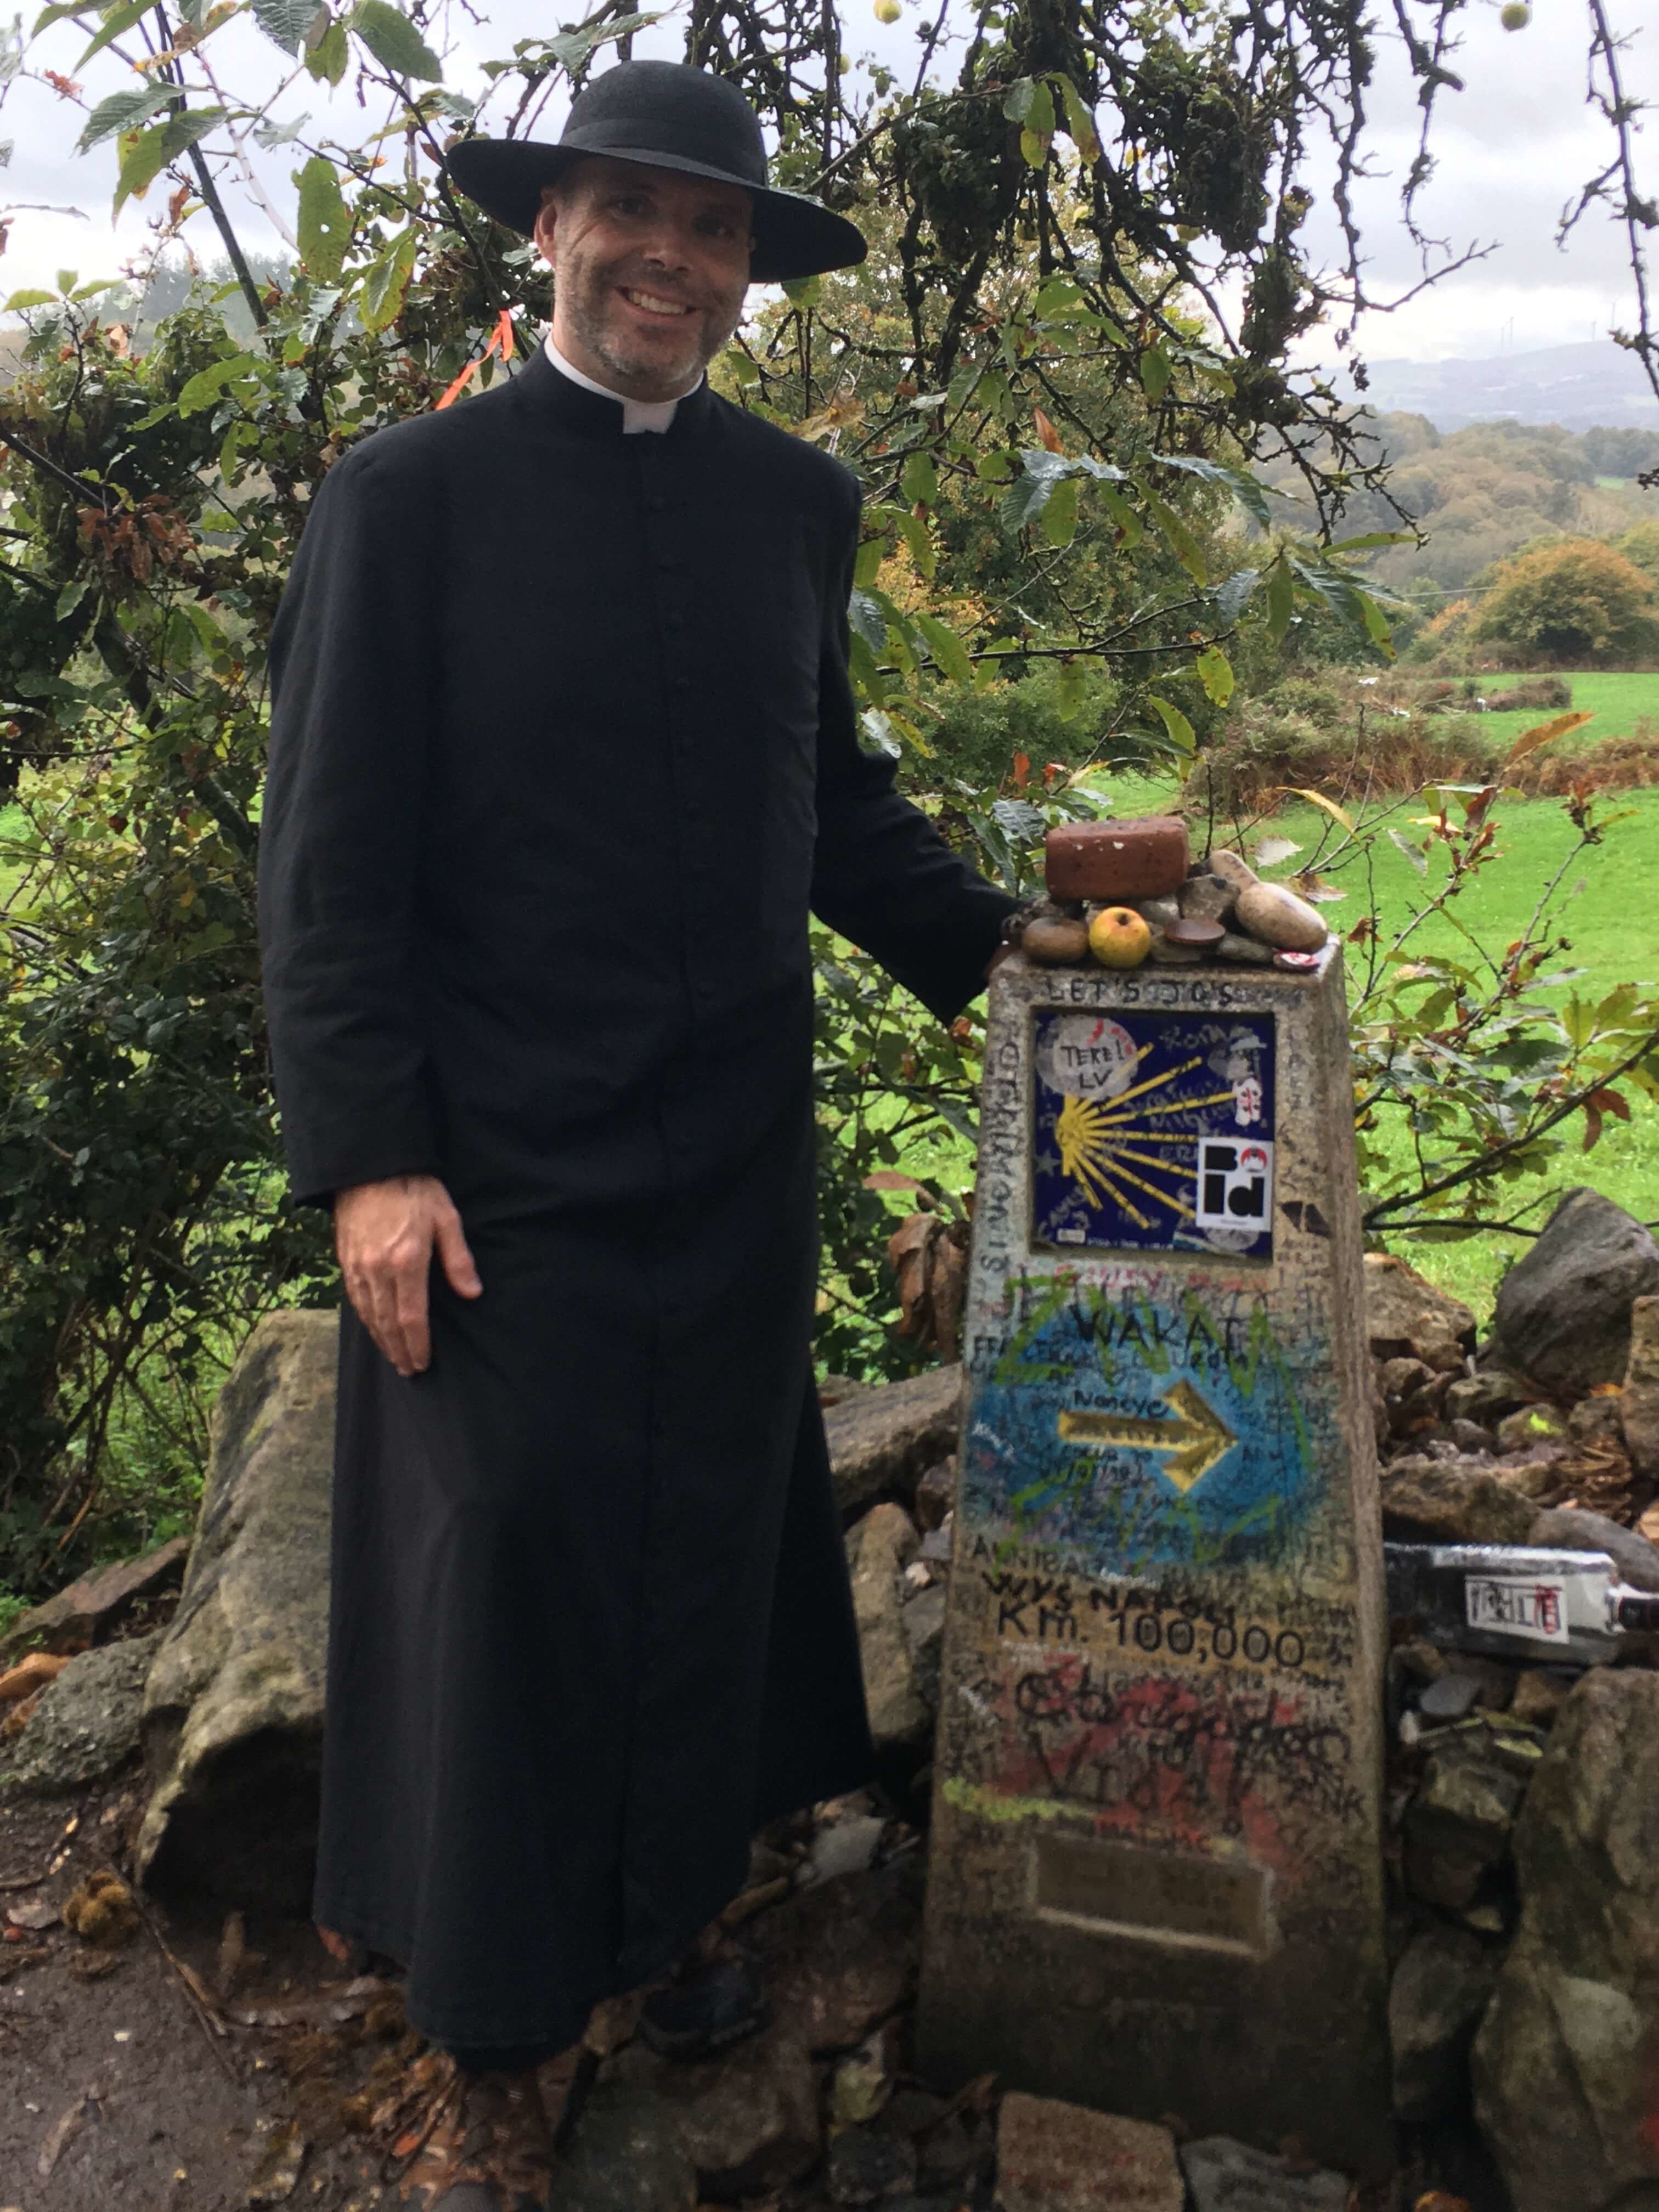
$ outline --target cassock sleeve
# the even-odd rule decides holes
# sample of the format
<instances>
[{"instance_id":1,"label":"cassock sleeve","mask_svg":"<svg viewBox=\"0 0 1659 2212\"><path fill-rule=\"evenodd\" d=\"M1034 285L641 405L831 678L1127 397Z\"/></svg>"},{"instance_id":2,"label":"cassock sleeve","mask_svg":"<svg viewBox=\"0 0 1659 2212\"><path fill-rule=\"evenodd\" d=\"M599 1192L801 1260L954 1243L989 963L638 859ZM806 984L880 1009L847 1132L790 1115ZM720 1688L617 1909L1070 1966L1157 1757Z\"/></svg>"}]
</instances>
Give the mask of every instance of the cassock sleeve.
<instances>
[{"instance_id":1,"label":"cassock sleeve","mask_svg":"<svg viewBox=\"0 0 1659 2212\"><path fill-rule=\"evenodd\" d=\"M848 607L859 536L857 494L853 490L846 550L826 598L820 670L820 715L817 789L818 827L812 891L812 909L824 922L875 957L942 1021L949 1021L984 988L986 969L1000 939L1003 920L1020 902L988 882L951 852L931 822L894 789L894 763L862 750L848 666Z\"/></svg>"},{"instance_id":2,"label":"cassock sleeve","mask_svg":"<svg viewBox=\"0 0 1659 2212\"><path fill-rule=\"evenodd\" d=\"M428 723L435 687L430 504L414 496L408 470L365 447L337 464L318 492L271 635L272 711L270 760L261 826L258 897L266 1008L286 1152L295 1197L319 1203L346 1185L438 1169L413 960L422 797Z\"/></svg>"}]
</instances>

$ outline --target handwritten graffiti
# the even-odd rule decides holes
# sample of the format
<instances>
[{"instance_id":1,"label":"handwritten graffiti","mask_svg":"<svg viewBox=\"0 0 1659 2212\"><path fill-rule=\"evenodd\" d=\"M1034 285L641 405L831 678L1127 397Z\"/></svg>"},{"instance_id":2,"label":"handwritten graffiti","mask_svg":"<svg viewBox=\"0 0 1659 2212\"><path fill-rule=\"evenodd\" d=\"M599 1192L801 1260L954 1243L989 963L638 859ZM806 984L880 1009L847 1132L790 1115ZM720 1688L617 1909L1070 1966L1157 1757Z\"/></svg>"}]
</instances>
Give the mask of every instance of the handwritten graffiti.
<instances>
[{"instance_id":1,"label":"handwritten graffiti","mask_svg":"<svg viewBox=\"0 0 1659 2212\"><path fill-rule=\"evenodd\" d=\"M970 1518L1079 1553L1101 1571L1134 1573L1164 1565L1233 1565L1286 1558L1314 1492L1317 1461L1337 1445L1328 1343L1300 1345L1295 1366L1286 1356L1265 1297L1242 1285L1227 1288L1146 1285L1121 1290L1068 1274L1009 1284L1010 1329L994 1346L981 1340L970 1350L975 1380L964 1455L963 1507Z\"/></svg>"},{"instance_id":2,"label":"handwritten graffiti","mask_svg":"<svg viewBox=\"0 0 1659 2212\"><path fill-rule=\"evenodd\" d=\"M1206 1677L1166 1675L1125 1680L1085 1660L1068 1657L1020 1674L1013 1681L998 1788L1131 1817L1134 1826L1156 1821L1193 1832L1259 1842L1284 1833L1285 1810L1326 1824L1362 1820L1365 1808L1347 1729L1300 1692L1236 1683L1219 1673Z\"/></svg>"}]
</instances>

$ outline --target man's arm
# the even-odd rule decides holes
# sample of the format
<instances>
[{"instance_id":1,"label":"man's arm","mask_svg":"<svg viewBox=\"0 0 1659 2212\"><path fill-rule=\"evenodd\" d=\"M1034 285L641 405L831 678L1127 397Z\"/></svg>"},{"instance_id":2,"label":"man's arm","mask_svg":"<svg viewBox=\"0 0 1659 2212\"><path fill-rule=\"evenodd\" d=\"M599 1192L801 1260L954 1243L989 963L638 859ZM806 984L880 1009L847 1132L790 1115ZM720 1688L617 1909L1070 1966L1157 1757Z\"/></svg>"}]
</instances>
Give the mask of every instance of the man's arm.
<instances>
[{"instance_id":1,"label":"man's arm","mask_svg":"<svg viewBox=\"0 0 1659 2212\"><path fill-rule=\"evenodd\" d=\"M812 896L813 910L829 925L870 953L945 1022L980 992L998 957L1003 921L1019 901L988 882L951 852L930 822L894 788L894 763L863 751L848 663L848 606L858 540L857 496L851 494L844 556L827 601L820 661L820 720L817 780L818 832Z\"/></svg>"},{"instance_id":2,"label":"man's arm","mask_svg":"<svg viewBox=\"0 0 1659 2212\"><path fill-rule=\"evenodd\" d=\"M428 1364L428 1283L434 1246L456 1291L475 1297L480 1288L456 1211L441 1182L417 998L416 912L424 780L435 672L432 504L401 495L397 473L368 452L337 467L318 495L271 637L274 713L260 842L259 908L267 1013L291 1184L301 1200L334 1203L336 1241L349 1296L383 1353L406 1376Z\"/></svg>"}]
</instances>

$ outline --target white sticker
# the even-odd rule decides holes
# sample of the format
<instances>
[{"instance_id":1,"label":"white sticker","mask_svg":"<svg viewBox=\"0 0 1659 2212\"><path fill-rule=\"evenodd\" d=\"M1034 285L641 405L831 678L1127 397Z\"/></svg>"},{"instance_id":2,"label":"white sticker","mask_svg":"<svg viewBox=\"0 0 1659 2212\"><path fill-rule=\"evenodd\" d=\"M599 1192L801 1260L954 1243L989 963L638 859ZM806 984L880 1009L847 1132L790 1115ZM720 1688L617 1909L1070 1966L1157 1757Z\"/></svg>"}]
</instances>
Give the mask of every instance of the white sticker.
<instances>
[{"instance_id":1,"label":"white sticker","mask_svg":"<svg viewBox=\"0 0 1659 2212\"><path fill-rule=\"evenodd\" d=\"M1103 1016L1077 1014L1050 1023L1043 1030L1037 1056L1038 1073L1048 1087L1063 1095L1085 1099L1112 1098L1129 1088L1139 1056L1139 1049L1126 1028Z\"/></svg>"},{"instance_id":2,"label":"white sticker","mask_svg":"<svg viewBox=\"0 0 1659 2212\"><path fill-rule=\"evenodd\" d=\"M1468 1626L1497 1634L1564 1644L1569 1642L1565 1583L1559 1580L1467 1576L1464 1581Z\"/></svg>"},{"instance_id":3,"label":"white sticker","mask_svg":"<svg viewBox=\"0 0 1659 2212\"><path fill-rule=\"evenodd\" d=\"M1200 1230L1223 1229L1257 1233L1269 1229L1272 1218L1273 1146L1270 1140L1230 1137L1200 1139L1198 1148L1196 1226Z\"/></svg>"}]
</instances>

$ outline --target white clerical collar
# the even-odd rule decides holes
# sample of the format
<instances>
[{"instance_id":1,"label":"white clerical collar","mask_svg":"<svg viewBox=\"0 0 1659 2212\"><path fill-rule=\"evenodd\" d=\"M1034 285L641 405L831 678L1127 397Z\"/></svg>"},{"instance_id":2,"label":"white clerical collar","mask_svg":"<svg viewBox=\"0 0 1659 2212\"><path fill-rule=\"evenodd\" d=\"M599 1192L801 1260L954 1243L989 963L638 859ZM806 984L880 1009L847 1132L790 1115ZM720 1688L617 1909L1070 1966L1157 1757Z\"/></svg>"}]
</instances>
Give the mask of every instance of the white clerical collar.
<instances>
[{"instance_id":1,"label":"white clerical collar","mask_svg":"<svg viewBox=\"0 0 1659 2212\"><path fill-rule=\"evenodd\" d=\"M574 368L555 345L550 331L544 339L544 349L550 364L562 375L586 391L617 402L622 405L623 434L667 432L680 401L699 388L704 380L701 374L688 392L665 402L647 403L613 391Z\"/></svg>"}]
</instances>

